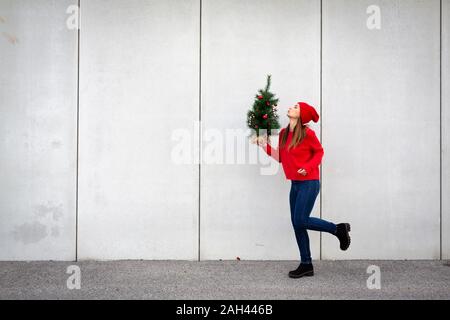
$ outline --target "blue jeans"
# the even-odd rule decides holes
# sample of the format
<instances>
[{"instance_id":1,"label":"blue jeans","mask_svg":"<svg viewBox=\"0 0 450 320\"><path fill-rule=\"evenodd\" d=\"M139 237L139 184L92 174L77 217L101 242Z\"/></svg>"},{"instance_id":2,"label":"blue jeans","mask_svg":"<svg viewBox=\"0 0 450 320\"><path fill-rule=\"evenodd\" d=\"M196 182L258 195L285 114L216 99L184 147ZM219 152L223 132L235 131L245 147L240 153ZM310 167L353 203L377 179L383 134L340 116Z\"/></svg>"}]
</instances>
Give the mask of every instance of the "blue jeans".
<instances>
[{"instance_id":1,"label":"blue jeans","mask_svg":"<svg viewBox=\"0 0 450 320\"><path fill-rule=\"evenodd\" d=\"M290 203L291 219L300 253L301 263L308 264L312 264L309 239L307 230L321 231L330 233L334 235L336 231L336 224L314 217L309 217L314 206L315 200L320 190L320 180L291 180L291 188L289 196Z\"/></svg>"}]
</instances>

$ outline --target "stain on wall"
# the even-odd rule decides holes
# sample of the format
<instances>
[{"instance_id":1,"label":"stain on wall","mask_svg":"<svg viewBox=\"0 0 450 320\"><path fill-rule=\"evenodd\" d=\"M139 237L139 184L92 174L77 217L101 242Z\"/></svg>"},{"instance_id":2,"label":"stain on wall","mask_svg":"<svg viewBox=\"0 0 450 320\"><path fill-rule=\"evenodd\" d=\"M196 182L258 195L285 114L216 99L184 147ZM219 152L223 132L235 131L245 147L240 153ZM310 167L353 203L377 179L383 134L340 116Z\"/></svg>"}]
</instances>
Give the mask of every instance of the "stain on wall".
<instances>
[{"instance_id":1,"label":"stain on wall","mask_svg":"<svg viewBox=\"0 0 450 320\"><path fill-rule=\"evenodd\" d=\"M51 229L51 236L54 237L58 237L60 235L59 228L58 226L52 226Z\"/></svg>"},{"instance_id":2,"label":"stain on wall","mask_svg":"<svg viewBox=\"0 0 450 320\"><path fill-rule=\"evenodd\" d=\"M27 244L37 243L47 237L47 229L45 225L37 221L32 222L28 222L15 227L13 231L13 235L15 240Z\"/></svg>"},{"instance_id":3,"label":"stain on wall","mask_svg":"<svg viewBox=\"0 0 450 320\"><path fill-rule=\"evenodd\" d=\"M63 208L62 204L56 205L49 202L45 204L40 204L34 207L34 214L35 218L32 222L28 222L14 227L12 233L15 240L24 244L31 244L39 242L49 236L56 237L60 237L61 222L61 218L63 215Z\"/></svg>"},{"instance_id":4,"label":"stain on wall","mask_svg":"<svg viewBox=\"0 0 450 320\"><path fill-rule=\"evenodd\" d=\"M62 211L62 204L59 204L58 206L50 204L48 201L47 204L41 204L36 206L35 209L35 215L42 218L50 216L54 221L58 221L63 214Z\"/></svg>"},{"instance_id":5,"label":"stain on wall","mask_svg":"<svg viewBox=\"0 0 450 320\"><path fill-rule=\"evenodd\" d=\"M57 149L61 147L62 145L62 141L58 140L53 140L51 144L51 145L53 149Z\"/></svg>"}]
</instances>

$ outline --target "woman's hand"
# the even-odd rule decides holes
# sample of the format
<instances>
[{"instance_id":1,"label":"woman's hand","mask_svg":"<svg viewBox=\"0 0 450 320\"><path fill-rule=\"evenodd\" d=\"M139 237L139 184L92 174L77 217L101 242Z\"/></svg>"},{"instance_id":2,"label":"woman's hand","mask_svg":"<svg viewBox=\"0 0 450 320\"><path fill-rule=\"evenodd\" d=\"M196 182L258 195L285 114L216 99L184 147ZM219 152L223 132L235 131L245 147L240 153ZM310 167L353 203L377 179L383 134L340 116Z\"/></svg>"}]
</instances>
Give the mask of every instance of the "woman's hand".
<instances>
[{"instance_id":1,"label":"woman's hand","mask_svg":"<svg viewBox=\"0 0 450 320\"><path fill-rule=\"evenodd\" d=\"M297 171L297 172L302 175L305 176L306 176L307 173L305 169L302 168Z\"/></svg>"},{"instance_id":2,"label":"woman's hand","mask_svg":"<svg viewBox=\"0 0 450 320\"><path fill-rule=\"evenodd\" d=\"M265 136L260 136L259 138L258 136L257 143L258 145L264 148L266 148L267 144L267 137Z\"/></svg>"},{"instance_id":3,"label":"woman's hand","mask_svg":"<svg viewBox=\"0 0 450 320\"><path fill-rule=\"evenodd\" d=\"M256 145L263 147L264 149L267 145L267 137L265 136L258 136L260 137L253 136L251 139L251 143L254 144L258 144Z\"/></svg>"}]
</instances>

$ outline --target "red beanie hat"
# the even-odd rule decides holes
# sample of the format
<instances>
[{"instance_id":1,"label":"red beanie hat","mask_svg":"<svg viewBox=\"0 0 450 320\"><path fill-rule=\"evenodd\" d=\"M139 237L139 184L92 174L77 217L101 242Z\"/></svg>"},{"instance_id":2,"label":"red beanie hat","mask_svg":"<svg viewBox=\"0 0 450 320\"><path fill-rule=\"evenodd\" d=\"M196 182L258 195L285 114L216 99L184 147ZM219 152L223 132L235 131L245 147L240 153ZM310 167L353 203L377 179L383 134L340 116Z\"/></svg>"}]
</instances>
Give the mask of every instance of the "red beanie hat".
<instances>
[{"instance_id":1,"label":"red beanie hat","mask_svg":"<svg viewBox=\"0 0 450 320\"><path fill-rule=\"evenodd\" d=\"M319 120L319 116L317 112L314 107L313 107L307 103L303 102L298 102L298 103L300 107L300 113L301 121L304 125L305 124L312 120L315 122L317 122Z\"/></svg>"}]
</instances>

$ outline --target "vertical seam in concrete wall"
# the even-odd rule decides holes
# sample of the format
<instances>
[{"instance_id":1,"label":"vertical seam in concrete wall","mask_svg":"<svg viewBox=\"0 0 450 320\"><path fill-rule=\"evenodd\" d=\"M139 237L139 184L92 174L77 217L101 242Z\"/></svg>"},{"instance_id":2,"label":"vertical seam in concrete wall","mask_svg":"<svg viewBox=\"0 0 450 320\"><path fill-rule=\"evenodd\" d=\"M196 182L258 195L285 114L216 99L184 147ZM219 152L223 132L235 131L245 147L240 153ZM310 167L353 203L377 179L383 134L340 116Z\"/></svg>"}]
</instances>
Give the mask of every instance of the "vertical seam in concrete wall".
<instances>
[{"instance_id":1,"label":"vertical seam in concrete wall","mask_svg":"<svg viewBox=\"0 0 450 320\"><path fill-rule=\"evenodd\" d=\"M322 0L320 0L320 83L319 87L320 93L319 101L320 109L320 135L322 146L323 144L322 123L323 122L322 113ZM323 164L322 162L320 173L321 186L320 199L320 218L322 218L322 195L323 197L322 188L323 183L322 185L323 174L322 176L323 168ZM319 246L320 250L319 259L322 260L322 231L320 234L319 242Z\"/></svg>"},{"instance_id":2,"label":"vertical seam in concrete wall","mask_svg":"<svg viewBox=\"0 0 450 320\"><path fill-rule=\"evenodd\" d=\"M201 142L201 138L202 134L201 129L201 88L201 77L202 73L201 66L202 59L201 55L202 51L202 0L200 0L199 3L199 116L199 138L198 136L199 142L199 162L198 167L199 171L198 180L198 260L199 262L201 257L200 254L200 236L201 231L200 226L201 220L200 216L201 212L201 153L202 149Z\"/></svg>"},{"instance_id":3,"label":"vertical seam in concrete wall","mask_svg":"<svg viewBox=\"0 0 450 320\"><path fill-rule=\"evenodd\" d=\"M442 217L443 219L442 212L442 177L443 173L442 168L442 155L443 151L442 146L442 37L443 15L443 11L442 0L440 0L440 260L442 260L442 243L443 239L442 234L443 231L442 226Z\"/></svg>"},{"instance_id":4,"label":"vertical seam in concrete wall","mask_svg":"<svg viewBox=\"0 0 450 320\"><path fill-rule=\"evenodd\" d=\"M77 19L78 23L77 28L77 126L76 124L77 129L76 138L77 136L76 142L77 146L76 149L76 198L75 205L76 203L75 214L76 218L75 225L75 261L78 261L78 188L79 190L78 180L79 174L78 176L79 169L78 171L79 163L79 104L80 98L79 100L80 94L79 86L80 80L80 4L81 0L78 0L78 15Z\"/></svg>"}]
</instances>

